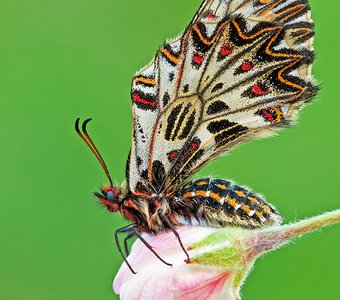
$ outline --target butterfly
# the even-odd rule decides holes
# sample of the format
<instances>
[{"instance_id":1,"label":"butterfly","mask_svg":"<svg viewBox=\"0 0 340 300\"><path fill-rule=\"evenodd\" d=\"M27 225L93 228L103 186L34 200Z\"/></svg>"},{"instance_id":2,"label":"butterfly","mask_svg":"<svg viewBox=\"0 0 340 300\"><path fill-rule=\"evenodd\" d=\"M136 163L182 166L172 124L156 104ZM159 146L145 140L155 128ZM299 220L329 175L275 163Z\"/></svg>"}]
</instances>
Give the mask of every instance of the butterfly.
<instances>
[{"instance_id":1,"label":"butterfly","mask_svg":"<svg viewBox=\"0 0 340 300\"><path fill-rule=\"evenodd\" d=\"M133 223L116 231L115 237L119 251L133 273L134 271L125 258L128 253L127 240L136 235L161 260L167 264L142 237L141 232L156 233L165 230L173 230L189 262L190 258L175 227L185 224L215 226L241 226L247 228L256 228L278 224L283 220L275 208L260 196L227 180L208 178L191 181L191 176L203 166L243 142L252 139L266 136L292 123L302 107L316 95L318 89L312 78L311 67L314 58L313 47L314 26L310 14L310 8L306 0L205 0L190 23L179 37L163 45L150 63L136 74L132 80L131 101L133 120L133 138L126 168L126 186L114 186L105 162L89 135L86 127L90 119L85 120L80 130L80 119L76 121L76 131L100 162L111 184L104 187L95 196L112 213L119 212ZM127 233L124 243L126 256L123 252L118 237L119 233Z\"/></svg>"}]
</instances>

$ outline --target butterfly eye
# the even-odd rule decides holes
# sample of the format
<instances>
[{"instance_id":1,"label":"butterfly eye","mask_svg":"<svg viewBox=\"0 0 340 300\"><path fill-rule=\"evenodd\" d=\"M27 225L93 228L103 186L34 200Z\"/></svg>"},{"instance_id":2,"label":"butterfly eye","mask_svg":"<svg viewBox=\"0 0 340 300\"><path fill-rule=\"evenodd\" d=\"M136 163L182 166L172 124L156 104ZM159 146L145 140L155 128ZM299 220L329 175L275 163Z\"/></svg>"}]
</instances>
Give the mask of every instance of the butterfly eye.
<instances>
[{"instance_id":1,"label":"butterfly eye","mask_svg":"<svg viewBox=\"0 0 340 300\"><path fill-rule=\"evenodd\" d=\"M114 192L112 191L108 191L110 192L107 192L106 196L107 198L110 202L114 202Z\"/></svg>"}]
</instances>

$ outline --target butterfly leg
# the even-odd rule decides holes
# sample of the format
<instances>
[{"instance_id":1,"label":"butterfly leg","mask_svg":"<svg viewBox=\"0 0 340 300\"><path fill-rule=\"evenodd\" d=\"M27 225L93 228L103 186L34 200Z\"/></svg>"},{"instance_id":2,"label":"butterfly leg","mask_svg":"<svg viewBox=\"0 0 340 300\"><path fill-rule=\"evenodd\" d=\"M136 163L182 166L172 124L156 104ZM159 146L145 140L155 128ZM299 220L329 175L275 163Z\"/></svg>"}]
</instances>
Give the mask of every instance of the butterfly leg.
<instances>
[{"instance_id":1,"label":"butterfly leg","mask_svg":"<svg viewBox=\"0 0 340 300\"><path fill-rule=\"evenodd\" d=\"M157 258L165 264L169 266L171 266L173 265L163 260L158 254L152 247L142 236L136 227L135 225L132 229L134 233L144 244Z\"/></svg>"},{"instance_id":2,"label":"butterfly leg","mask_svg":"<svg viewBox=\"0 0 340 300\"><path fill-rule=\"evenodd\" d=\"M137 225L133 224L129 224L131 225L126 226L115 231L114 236L115 234L115 240L118 250L120 253L123 259L132 273L135 274L136 274L132 267L127 260L123 252L119 241L118 234L120 233L124 233L128 232L129 233L128 236L129 236L135 227ZM125 243L125 240L124 241Z\"/></svg>"},{"instance_id":3,"label":"butterfly leg","mask_svg":"<svg viewBox=\"0 0 340 300\"><path fill-rule=\"evenodd\" d=\"M186 263L190 263L190 257L182 242L181 238L179 234L175 228L164 214L162 210L161 209L157 211L159 212L158 213L160 218L166 225L175 235L183 251L187 257Z\"/></svg>"},{"instance_id":4,"label":"butterfly leg","mask_svg":"<svg viewBox=\"0 0 340 300\"><path fill-rule=\"evenodd\" d=\"M124 239L124 245L126 258L129 254L129 249L127 241L131 238L135 236L135 233L134 232L130 232Z\"/></svg>"}]
</instances>

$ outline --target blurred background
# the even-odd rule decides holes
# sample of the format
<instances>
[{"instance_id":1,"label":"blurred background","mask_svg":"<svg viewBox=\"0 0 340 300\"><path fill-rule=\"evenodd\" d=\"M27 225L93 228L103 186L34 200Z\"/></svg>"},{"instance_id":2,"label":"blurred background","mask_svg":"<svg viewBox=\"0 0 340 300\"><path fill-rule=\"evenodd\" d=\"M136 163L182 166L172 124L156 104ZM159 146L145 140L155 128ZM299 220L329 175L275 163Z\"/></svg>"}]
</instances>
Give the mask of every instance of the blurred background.
<instances>
[{"instance_id":1,"label":"blurred background","mask_svg":"<svg viewBox=\"0 0 340 300\"><path fill-rule=\"evenodd\" d=\"M117 299L111 287L114 276L122 262L113 241L114 230L128 223L118 215L112 215L98 206L91 193L107 180L97 161L77 136L73 128L76 117L94 118L88 129L103 155L117 183L124 181L125 164L131 141L131 119L129 103L130 81L135 72L151 60L155 52L165 40L179 34L190 20L200 4L201 0L146 0L142 1L86 0L29 0L1 0L0 5L0 156L0 185L1 189L0 212L0 299ZM316 25L316 58L313 71L322 88L312 105L305 108L296 126L274 137L242 145L226 156L205 167L194 178L210 175L235 181L265 195L266 199L275 205L288 222L339 208L340 114L339 77L340 72L338 15L340 4L336 0L324 1L311 0L311 4ZM340 257L339 226L334 226L308 236L257 261L255 268L242 289L243 299L339 299Z\"/></svg>"}]
</instances>

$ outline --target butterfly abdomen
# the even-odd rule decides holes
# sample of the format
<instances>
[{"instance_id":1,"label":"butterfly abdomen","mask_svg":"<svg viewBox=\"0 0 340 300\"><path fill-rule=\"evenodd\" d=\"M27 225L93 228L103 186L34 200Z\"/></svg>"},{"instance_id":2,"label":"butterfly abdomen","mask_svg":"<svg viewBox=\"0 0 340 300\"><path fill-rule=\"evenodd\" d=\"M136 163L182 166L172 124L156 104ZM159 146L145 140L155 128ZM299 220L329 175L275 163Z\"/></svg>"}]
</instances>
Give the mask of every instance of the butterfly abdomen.
<instances>
[{"instance_id":1,"label":"butterfly abdomen","mask_svg":"<svg viewBox=\"0 0 340 300\"><path fill-rule=\"evenodd\" d=\"M211 226L223 226L234 225L253 228L258 227L268 226L280 223L282 219L278 212L269 204L259 196L242 187L235 185L229 181L207 178L194 181L181 188L178 192L175 211L177 212L178 216L182 223L197 224L205 224Z\"/></svg>"}]
</instances>

